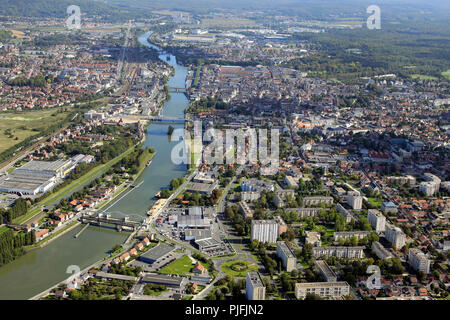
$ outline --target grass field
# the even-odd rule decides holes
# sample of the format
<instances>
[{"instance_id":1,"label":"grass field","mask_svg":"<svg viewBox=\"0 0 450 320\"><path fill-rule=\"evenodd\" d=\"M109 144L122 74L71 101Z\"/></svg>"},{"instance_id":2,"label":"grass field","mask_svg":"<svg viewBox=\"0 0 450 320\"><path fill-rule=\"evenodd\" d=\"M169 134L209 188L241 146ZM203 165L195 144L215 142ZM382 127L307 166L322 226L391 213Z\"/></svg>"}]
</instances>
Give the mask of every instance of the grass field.
<instances>
[{"instance_id":1,"label":"grass field","mask_svg":"<svg viewBox=\"0 0 450 320\"><path fill-rule=\"evenodd\" d=\"M222 264L221 269L224 273L234 276L239 277L244 277L250 271L254 271L258 270L258 266L255 264L248 261L240 260L231 260L233 261L229 261ZM243 269L239 270L235 267L243 267L241 268Z\"/></svg>"},{"instance_id":2,"label":"grass field","mask_svg":"<svg viewBox=\"0 0 450 320\"><path fill-rule=\"evenodd\" d=\"M27 137L38 134L40 130L47 127L51 124L64 120L67 116L69 112L61 112L59 113L55 110L38 110L40 111L9 113L0 113L0 153L4 151L27 138Z\"/></svg>"},{"instance_id":3,"label":"grass field","mask_svg":"<svg viewBox=\"0 0 450 320\"><path fill-rule=\"evenodd\" d=\"M186 255L181 258L171 263L167 266L160 270L159 272L165 274L172 274L183 275L190 272L191 270L194 266L192 263L191 259Z\"/></svg>"},{"instance_id":4,"label":"grass field","mask_svg":"<svg viewBox=\"0 0 450 320\"><path fill-rule=\"evenodd\" d=\"M442 75L443 76L450 80L450 69L446 71L441 73Z\"/></svg>"},{"instance_id":5,"label":"grass field","mask_svg":"<svg viewBox=\"0 0 450 320\"><path fill-rule=\"evenodd\" d=\"M426 80L437 80L437 78L432 76L416 74L415 74L411 75L412 80L413 79Z\"/></svg>"},{"instance_id":6,"label":"grass field","mask_svg":"<svg viewBox=\"0 0 450 320\"><path fill-rule=\"evenodd\" d=\"M376 198L368 198L368 199L370 203L378 208L380 208L382 204L382 200L380 200Z\"/></svg>"}]
</instances>

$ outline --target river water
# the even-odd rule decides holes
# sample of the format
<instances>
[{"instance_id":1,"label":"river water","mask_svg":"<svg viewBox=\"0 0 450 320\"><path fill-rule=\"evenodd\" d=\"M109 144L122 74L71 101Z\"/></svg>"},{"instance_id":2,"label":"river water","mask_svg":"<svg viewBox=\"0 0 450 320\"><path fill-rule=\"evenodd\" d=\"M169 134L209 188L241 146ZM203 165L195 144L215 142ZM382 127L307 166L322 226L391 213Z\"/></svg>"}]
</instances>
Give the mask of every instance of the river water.
<instances>
[{"instance_id":1,"label":"river water","mask_svg":"<svg viewBox=\"0 0 450 320\"><path fill-rule=\"evenodd\" d=\"M70 276L66 272L68 266L77 265L83 269L106 256L108 251L116 244L121 244L130 233L121 233L109 229L91 226L75 240L74 236L83 226L79 226L50 243L46 247L32 251L10 263L0 268L0 299L28 299ZM145 216L148 209L156 200L154 196L160 189L168 186L172 178L180 178L187 172L186 164L178 165L173 164L170 157L172 149L178 142L170 142L167 134L169 124L154 123L147 126L147 138L144 145L154 147L157 152L153 159L151 166L146 168L137 182L144 180L143 184L121 199L106 211L111 212L117 212L131 216L136 215ZM174 87L184 88L187 68L177 64L176 57L163 52L148 42L147 39L151 32L147 32L138 38L139 42L144 45L160 51L160 59L168 63L174 67L175 73L169 80L169 86ZM188 100L183 93L171 93L171 99L167 101L163 107L162 115L177 117L184 117L184 110L188 104ZM183 128L182 124L171 124L175 128Z\"/></svg>"}]
</instances>

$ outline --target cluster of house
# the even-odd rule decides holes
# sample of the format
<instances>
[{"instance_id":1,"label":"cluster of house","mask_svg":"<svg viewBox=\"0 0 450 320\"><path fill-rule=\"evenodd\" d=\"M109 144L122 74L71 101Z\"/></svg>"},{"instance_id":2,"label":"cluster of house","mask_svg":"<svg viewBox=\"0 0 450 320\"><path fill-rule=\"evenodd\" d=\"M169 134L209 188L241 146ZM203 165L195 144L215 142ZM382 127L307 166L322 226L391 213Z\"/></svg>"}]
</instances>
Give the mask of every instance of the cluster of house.
<instances>
[{"instance_id":1,"label":"cluster of house","mask_svg":"<svg viewBox=\"0 0 450 320\"><path fill-rule=\"evenodd\" d=\"M149 236L143 236L141 241L136 244L135 247L124 253L120 256L115 258L111 261L111 263L116 264L118 264L122 262L126 262L133 256L137 256L139 252L143 251L145 248L149 246L151 242L150 241L149 237L152 238L153 234ZM109 268L110 264L105 264L106 268Z\"/></svg>"},{"instance_id":2,"label":"cluster of house","mask_svg":"<svg viewBox=\"0 0 450 320\"><path fill-rule=\"evenodd\" d=\"M95 61L96 54L90 51L85 45L79 44L69 47L65 45L53 45L44 49L37 48L33 50L22 48L15 50L3 48L1 61L4 66L0 71L0 79L7 84L0 88L1 100L1 109L5 110L10 109L20 110L36 108L50 108L72 103L78 98L90 94L94 94L114 86L116 82L115 77L116 63L110 59L100 63ZM15 85L13 80L20 77L27 79L43 74L50 75L53 81L47 81L41 86L23 86ZM65 64L59 63L64 59Z\"/></svg>"}]
</instances>

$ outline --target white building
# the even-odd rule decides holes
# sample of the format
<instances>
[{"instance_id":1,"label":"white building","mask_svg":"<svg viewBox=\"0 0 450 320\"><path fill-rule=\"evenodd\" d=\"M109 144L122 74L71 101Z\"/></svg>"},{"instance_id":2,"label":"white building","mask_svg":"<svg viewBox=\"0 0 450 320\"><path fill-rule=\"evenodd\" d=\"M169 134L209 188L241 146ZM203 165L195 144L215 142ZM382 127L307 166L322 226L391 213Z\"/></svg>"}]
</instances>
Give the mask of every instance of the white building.
<instances>
[{"instance_id":1,"label":"white building","mask_svg":"<svg viewBox=\"0 0 450 320\"><path fill-rule=\"evenodd\" d=\"M256 240L260 242L267 243L275 243L277 240L279 232L279 226L276 220L252 220L251 229L251 241Z\"/></svg>"},{"instance_id":2,"label":"white building","mask_svg":"<svg viewBox=\"0 0 450 320\"><path fill-rule=\"evenodd\" d=\"M362 206L362 201L363 199L359 192L353 192L349 191L347 195L347 202L350 207L354 210L361 210Z\"/></svg>"},{"instance_id":3,"label":"white building","mask_svg":"<svg viewBox=\"0 0 450 320\"><path fill-rule=\"evenodd\" d=\"M408 257L408 261L412 268L418 271L421 271L427 274L430 272L430 261L427 257L423 252L416 248L412 248L410 249L409 250Z\"/></svg>"},{"instance_id":4,"label":"white building","mask_svg":"<svg viewBox=\"0 0 450 320\"><path fill-rule=\"evenodd\" d=\"M419 191L423 193L427 196L432 196L439 191L441 180L436 176L430 173L426 173L425 172L424 177L426 181L419 184Z\"/></svg>"},{"instance_id":5,"label":"white building","mask_svg":"<svg viewBox=\"0 0 450 320\"><path fill-rule=\"evenodd\" d=\"M404 232L399 228L393 225L388 223L387 225L386 223L385 237L392 245L394 247L398 250L402 249L405 244L406 240L406 236Z\"/></svg>"},{"instance_id":6,"label":"white building","mask_svg":"<svg viewBox=\"0 0 450 320\"><path fill-rule=\"evenodd\" d=\"M283 268L288 272L290 272L295 269L296 269L296 262L297 260L295 255L291 249L287 244L285 241L278 241L277 244L277 255L282 261Z\"/></svg>"},{"instance_id":7,"label":"white building","mask_svg":"<svg viewBox=\"0 0 450 320\"><path fill-rule=\"evenodd\" d=\"M331 298L339 298L343 296L346 296L350 294L350 285L346 282L313 282L311 283L296 283L295 288L295 295L297 299L303 299L309 294L314 294L318 295L322 297Z\"/></svg>"},{"instance_id":8,"label":"white building","mask_svg":"<svg viewBox=\"0 0 450 320\"><path fill-rule=\"evenodd\" d=\"M386 219L384 215L378 210L374 209L369 209L368 212L368 220L373 229L377 232L384 232L386 227Z\"/></svg>"},{"instance_id":9,"label":"white building","mask_svg":"<svg viewBox=\"0 0 450 320\"><path fill-rule=\"evenodd\" d=\"M259 272L253 271L247 273L246 284L246 296L247 300L265 300L265 289L264 283L261 276Z\"/></svg>"}]
</instances>

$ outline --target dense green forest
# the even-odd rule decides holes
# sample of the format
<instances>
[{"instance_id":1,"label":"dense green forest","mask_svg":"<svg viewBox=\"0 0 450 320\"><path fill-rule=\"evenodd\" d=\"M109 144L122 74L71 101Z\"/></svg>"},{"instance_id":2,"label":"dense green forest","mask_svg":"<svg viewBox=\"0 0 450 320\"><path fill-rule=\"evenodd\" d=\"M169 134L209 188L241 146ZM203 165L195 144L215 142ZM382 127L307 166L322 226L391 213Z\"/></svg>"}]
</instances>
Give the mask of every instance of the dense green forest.
<instances>
[{"instance_id":1,"label":"dense green forest","mask_svg":"<svg viewBox=\"0 0 450 320\"><path fill-rule=\"evenodd\" d=\"M47 84L52 82L54 76L50 75L46 76L40 74L39 75L28 78L21 76L11 79L8 83L9 85L14 86L22 86L39 87L43 87L47 86Z\"/></svg>"},{"instance_id":2,"label":"dense green forest","mask_svg":"<svg viewBox=\"0 0 450 320\"><path fill-rule=\"evenodd\" d=\"M430 26L389 26L380 30L369 30L365 28L352 30L332 30L322 34L297 34L296 37L299 41L304 40L310 42L319 53L311 55L302 59L292 60L284 64L284 66L310 72L310 76L317 76L326 79L336 78L348 82L363 77L390 73L394 73L401 77L406 78L416 75L426 75L438 78L443 78L442 73L449 69L450 63L450 53L448 49L450 42L450 36L443 25L438 24Z\"/></svg>"},{"instance_id":3,"label":"dense green forest","mask_svg":"<svg viewBox=\"0 0 450 320\"><path fill-rule=\"evenodd\" d=\"M22 199L23 198L18 198L14 203L11 208L7 209L4 209L0 208L0 224L5 223L11 223L14 219L27 213L28 206L26 200Z\"/></svg>"},{"instance_id":4,"label":"dense green forest","mask_svg":"<svg viewBox=\"0 0 450 320\"><path fill-rule=\"evenodd\" d=\"M100 17L106 21L125 21L134 18L144 18L149 16L146 13L136 9L127 7L120 4L116 5L113 5L98 1L86 0L2 0L0 3L0 11L2 15L11 16L38 17L49 17L62 18L67 17L67 7L71 5L76 5L80 7L82 15L85 15L91 17Z\"/></svg>"},{"instance_id":5,"label":"dense green forest","mask_svg":"<svg viewBox=\"0 0 450 320\"><path fill-rule=\"evenodd\" d=\"M35 235L34 230L26 234L22 233L18 233L17 235L14 235L13 231L9 229L5 229L0 231L0 266L8 263L12 261L19 256L23 255L25 252L23 246L29 245L35 243Z\"/></svg>"}]
</instances>

